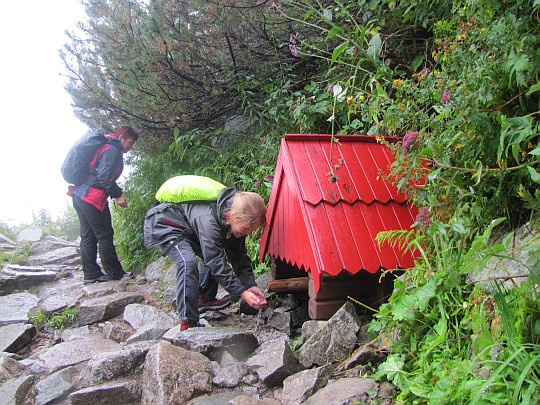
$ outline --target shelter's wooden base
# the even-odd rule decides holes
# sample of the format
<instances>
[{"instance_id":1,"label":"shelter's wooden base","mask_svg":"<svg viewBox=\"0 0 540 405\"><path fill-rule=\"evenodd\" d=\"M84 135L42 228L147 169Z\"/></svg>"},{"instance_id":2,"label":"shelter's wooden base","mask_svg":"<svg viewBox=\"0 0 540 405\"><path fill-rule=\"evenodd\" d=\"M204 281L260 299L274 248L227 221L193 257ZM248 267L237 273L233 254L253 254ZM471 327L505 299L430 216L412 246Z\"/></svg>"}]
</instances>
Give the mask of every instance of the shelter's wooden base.
<instances>
[{"instance_id":1,"label":"shelter's wooden base","mask_svg":"<svg viewBox=\"0 0 540 405\"><path fill-rule=\"evenodd\" d=\"M320 285L319 291L316 291L315 283L310 272L308 273L309 279L305 277L306 273L304 270L278 260L272 260L272 276L277 280L269 282L269 291L282 292L290 292L301 291L307 288L309 296L308 311L309 317L313 320L322 320L329 319L350 297L369 307L376 309L384 302L393 290L394 275L389 274L381 279L381 271L373 274L363 271L354 275L344 272L335 277L323 276Z\"/></svg>"}]
</instances>

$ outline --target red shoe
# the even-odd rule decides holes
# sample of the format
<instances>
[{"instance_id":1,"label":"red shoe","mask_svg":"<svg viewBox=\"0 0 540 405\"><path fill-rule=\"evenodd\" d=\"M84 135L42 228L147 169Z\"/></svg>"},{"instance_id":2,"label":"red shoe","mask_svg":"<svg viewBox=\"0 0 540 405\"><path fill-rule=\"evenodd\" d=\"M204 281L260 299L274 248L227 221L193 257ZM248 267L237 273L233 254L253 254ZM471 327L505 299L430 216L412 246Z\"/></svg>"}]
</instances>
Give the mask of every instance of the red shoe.
<instances>
[{"instance_id":1,"label":"red shoe","mask_svg":"<svg viewBox=\"0 0 540 405\"><path fill-rule=\"evenodd\" d=\"M201 327L201 325L197 322L198 323L194 323L187 321L180 321L181 328L180 331L183 331L193 327Z\"/></svg>"},{"instance_id":2,"label":"red shoe","mask_svg":"<svg viewBox=\"0 0 540 405\"><path fill-rule=\"evenodd\" d=\"M200 312L202 312L210 310L216 310L223 309L230 305L231 303L229 297L225 297L221 299L219 299L207 300L199 298L198 301L198 308Z\"/></svg>"}]
</instances>

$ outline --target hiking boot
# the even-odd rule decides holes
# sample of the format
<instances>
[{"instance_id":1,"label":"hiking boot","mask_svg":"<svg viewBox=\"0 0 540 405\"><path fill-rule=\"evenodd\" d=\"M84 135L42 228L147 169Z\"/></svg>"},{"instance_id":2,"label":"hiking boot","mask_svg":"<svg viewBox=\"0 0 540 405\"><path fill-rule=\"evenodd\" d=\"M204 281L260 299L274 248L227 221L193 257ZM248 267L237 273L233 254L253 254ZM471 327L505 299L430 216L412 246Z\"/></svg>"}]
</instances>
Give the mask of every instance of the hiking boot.
<instances>
[{"instance_id":1,"label":"hiking boot","mask_svg":"<svg viewBox=\"0 0 540 405\"><path fill-rule=\"evenodd\" d=\"M229 297L225 297L221 299L206 300L201 298L198 299L198 306L199 312L202 312L210 310L216 310L223 309L230 305L231 301Z\"/></svg>"},{"instance_id":2,"label":"hiking boot","mask_svg":"<svg viewBox=\"0 0 540 405\"><path fill-rule=\"evenodd\" d=\"M197 322L184 321L180 321L181 328L180 331L183 331L189 329L193 327L201 327L201 325Z\"/></svg>"},{"instance_id":3,"label":"hiking boot","mask_svg":"<svg viewBox=\"0 0 540 405\"><path fill-rule=\"evenodd\" d=\"M83 281L84 284L90 284L100 282L104 282L109 281L108 277L104 275L101 275L96 278L86 279L86 277Z\"/></svg>"}]
</instances>

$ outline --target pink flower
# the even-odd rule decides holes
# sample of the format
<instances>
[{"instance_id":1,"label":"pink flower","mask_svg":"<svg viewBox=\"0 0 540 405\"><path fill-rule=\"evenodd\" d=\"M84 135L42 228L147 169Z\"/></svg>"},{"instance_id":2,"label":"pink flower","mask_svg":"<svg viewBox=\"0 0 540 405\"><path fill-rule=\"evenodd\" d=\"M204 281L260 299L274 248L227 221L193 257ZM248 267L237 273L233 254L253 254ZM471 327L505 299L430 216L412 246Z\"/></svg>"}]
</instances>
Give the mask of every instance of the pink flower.
<instances>
[{"instance_id":1,"label":"pink flower","mask_svg":"<svg viewBox=\"0 0 540 405\"><path fill-rule=\"evenodd\" d=\"M273 175L268 175L264 178L269 181L273 181L274 177Z\"/></svg>"},{"instance_id":2,"label":"pink flower","mask_svg":"<svg viewBox=\"0 0 540 405\"><path fill-rule=\"evenodd\" d=\"M407 153L410 147L415 143L416 139L419 135L419 132L410 132L412 133L407 133L404 137L402 142L403 152L404 157Z\"/></svg>"},{"instance_id":3,"label":"pink flower","mask_svg":"<svg viewBox=\"0 0 540 405\"><path fill-rule=\"evenodd\" d=\"M451 96L450 92L444 92L441 98L441 103L444 105L451 101Z\"/></svg>"},{"instance_id":4,"label":"pink flower","mask_svg":"<svg viewBox=\"0 0 540 405\"><path fill-rule=\"evenodd\" d=\"M264 137L261 137L260 140L261 143L264 143L265 139Z\"/></svg>"},{"instance_id":5,"label":"pink flower","mask_svg":"<svg viewBox=\"0 0 540 405\"><path fill-rule=\"evenodd\" d=\"M255 184L254 188L257 188L261 186L262 182L262 180L260 180Z\"/></svg>"},{"instance_id":6,"label":"pink flower","mask_svg":"<svg viewBox=\"0 0 540 405\"><path fill-rule=\"evenodd\" d=\"M423 82L427 76L429 74L430 70L426 68L423 68L418 74L418 82Z\"/></svg>"},{"instance_id":7,"label":"pink flower","mask_svg":"<svg viewBox=\"0 0 540 405\"><path fill-rule=\"evenodd\" d=\"M421 208L420 213L417 215L416 220L420 226L425 227L429 227L427 226L431 225L431 220L429 216L429 207L426 206Z\"/></svg>"},{"instance_id":8,"label":"pink flower","mask_svg":"<svg viewBox=\"0 0 540 405\"><path fill-rule=\"evenodd\" d=\"M333 93L333 85L329 85L327 89L327 92L332 93Z\"/></svg>"},{"instance_id":9,"label":"pink flower","mask_svg":"<svg viewBox=\"0 0 540 405\"><path fill-rule=\"evenodd\" d=\"M298 51L296 47L297 41L297 39L299 35L298 31L296 34L291 34L290 37L290 42L289 47L291 52L294 56L298 56Z\"/></svg>"}]
</instances>

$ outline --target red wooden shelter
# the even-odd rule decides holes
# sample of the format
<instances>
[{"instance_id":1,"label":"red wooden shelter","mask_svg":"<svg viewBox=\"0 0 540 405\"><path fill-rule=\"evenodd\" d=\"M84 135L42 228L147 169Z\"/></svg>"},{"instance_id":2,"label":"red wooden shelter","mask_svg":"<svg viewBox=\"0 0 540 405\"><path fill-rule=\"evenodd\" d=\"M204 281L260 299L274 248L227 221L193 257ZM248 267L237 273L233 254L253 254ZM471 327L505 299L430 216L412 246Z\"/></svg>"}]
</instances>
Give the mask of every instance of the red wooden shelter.
<instances>
[{"instance_id":1,"label":"red wooden shelter","mask_svg":"<svg viewBox=\"0 0 540 405\"><path fill-rule=\"evenodd\" d=\"M331 143L332 135L310 134L287 134L282 140L267 212L267 225L261 239L260 254L262 258L267 254L276 260L309 273L314 288L309 290L311 299L317 299L324 277L344 274L353 275L378 273L381 269L411 268L414 259L410 252L403 252L385 242L380 249L374 237L381 231L407 229L413 224L418 213L417 209L406 203L403 195L381 178L381 172L386 174L395 158L388 147L376 141L375 137L360 135L350 135L334 136L340 141ZM330 181L329 174L333 168L338 179L334 183Z\"/></svg>"}]
</instances>

